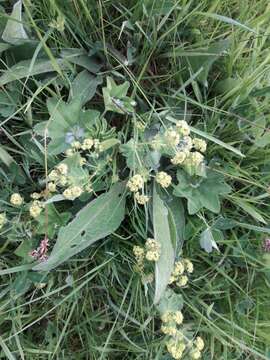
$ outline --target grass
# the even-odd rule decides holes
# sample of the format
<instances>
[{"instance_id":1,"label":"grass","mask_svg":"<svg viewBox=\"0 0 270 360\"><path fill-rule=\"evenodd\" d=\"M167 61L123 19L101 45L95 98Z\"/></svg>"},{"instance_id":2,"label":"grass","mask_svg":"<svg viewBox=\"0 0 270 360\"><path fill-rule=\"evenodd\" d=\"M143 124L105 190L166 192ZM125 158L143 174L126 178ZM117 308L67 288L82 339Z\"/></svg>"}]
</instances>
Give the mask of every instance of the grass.
<instances>
[{"instance_id":1,"label":"grass","mask_svg":"<svg viewBox=\"0 0 270 360\"><path fill-rule=\"evenodd\" d=\"M119 1L43 1L25 2L25 25L32 36L38 38L39 52L45 52L55 66L57 55L62 49L75 47L90 50L93 45L101 49L108 64L103 74L112 73L120 80L130 80L136 100L145 111L170 110L177 114L185 114L193 126L238 149L245 157L240 157L216 143L209 144L209 155L222 164L221 170L234 191L224 199L220 216L205 214L205 220L210 226L226 218L220 226L225 237L219 241L221 251L208 254L200 248L198 238L204 226L198 217L188 217L184 254L193 261L195 268L193 280L188 288L182 291L184 299L184 315L187 328L201 335L207 341L203 359L270 359L270 325L269 298L270 274L261 245L269 232L269 163L270 149L268 104L269 100L269 7L265 0L209 1ZM129 207L130 220L123 223L116 233L92 246L60 267L46 275L46 287L34 289L25 279L23 271L12 273L8 270L19 264L14 252L19 238L25 236L27 228L16 227L16 239L0 239L0 348L0 359L50 360L55 359L85 360L138 359L170 359L169 355L164 355L165 340L159 329L160 325L147 285L143 286L138 275L134 271L133 245L143 242L147 227L143 211L136 212ZM16 108L9 117L1 118L1 137L6 150L16 159L27 174L43 172L43 165L36 160L34 146L26 144L31 134L31 123L47 117L45 102L47 96L56 93L67 99L68 76L58 66L51 77L25 83L21 80L19 88L8 89L13 99L16 91L24 95L15 103ZM230 39L230 45L208 70L207 87L201 84L206 81L199 64L205 60L204 50L224 37ZM2 167L1 194L12 189L12 180ZM49 26L56 18L65 18L65 29L62 33ZM9 67L13 60L3 54L1 68ZM101 107L102 100L100 91L93 100L95 107ZM123 136L129 136L130 123L122 123ZM186 61L193 66L194 73L186 73ZM3 5L10 14L11 2L3 2ZM195 61L193 56L183 57L183 53L191 55L197 53Z\"/></svg>"}]
</instances>

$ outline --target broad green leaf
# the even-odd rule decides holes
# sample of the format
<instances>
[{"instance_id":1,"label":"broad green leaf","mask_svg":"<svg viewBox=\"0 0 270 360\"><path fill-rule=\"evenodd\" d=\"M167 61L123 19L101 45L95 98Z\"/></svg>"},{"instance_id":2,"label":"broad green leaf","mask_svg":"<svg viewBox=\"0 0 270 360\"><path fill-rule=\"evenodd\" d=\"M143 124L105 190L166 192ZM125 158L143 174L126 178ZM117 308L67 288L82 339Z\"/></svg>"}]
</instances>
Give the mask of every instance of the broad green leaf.
<instances>
[{"instance_id":1,"label":"broad green leaf","mask_svg":"<svg viewBox=\"0 0 270 360\"><path fill-rule=\"evenodd\" d=\"M100 70L103 65L100 61L98 61L96 57L92 56L89 56L85 50L84 49L70 48L68 49L62 49L60 56L64 59L69 61L69 62L80 66L95 74L96 73Z\"/></svg>"},{"instance_id":2,"label":"broad green leaf","mask_svg":"<svg viewBox=\"0 0 270 360\"><path fill-rule=\"evenodd\" d=\"M12 12L2 35L2 39L8 43L15 45L16 45L28 39L28 37L24 29L22 22L22 1L20 0L14 4Z\"/></svg>"},{"instance_id":3,"label":"broad green leaf","mask_svg":"<svg viewBox=\"0 0 270 360\"><path fill-rule=\"evenodd\" d=\"M16 249L14 253L16 256L21 257L29 261L30 259L32 262L32 258L29 255L30 251L33 250L32 245L33 247L32 241L29 239L27 238L22 241L22 242Z\"/></svg>"},{"instance_id":4,"label":"broad green leaf","mask_svg":"<svg viewBox=\"0 0 270 360\"><path fill-rule=\"evenodd\" d=\"M63 163L67 165L68 167L68 177L70 181L72 186L78 186L82 187L86 185L89 181L89 173L81 166L80 162L82 158L81 157L79 153L76 153L72 156L68 157L59 164Z\"/></svg>"},{"instance_id":5,"label":"broad green leaf","mask_svg":"<svg viewBox=\"0 0 270 360\"><path fill-rule=\"evenodd\" d=\"M219 251L218 245L217 244L212 233L211 228L208 227L207 229L203 231L200 237L200 244L201 248L205 250L208 253L210 253L215 249Z\"/></svg>"},{"instance_id":6,"label":"broad green leaf","mask_svg":"<svg viewBox=\"0 0 270 360\"><path fill-rule=\"evenodd\" d=\"M47 135L51 140L48 146L48 151L50 155L56 155L64 151L69 148L72 142L77 140L80 141L85 137L85 130L93 125L99 119L100 113L94 110L89 110L83 111L81 106L81 101L78 97L68 103L56 98L51 98L47 101L47 105L50 116L49 120L38 124L34 127L35 131L40 135L45 137L46 131L47 128Z\"/></svg>"},{"instance_id":7,"label":"broad green leaf","mask_svg":"<svg viewBox=\"0 0 270 360\"><path fill-rule=\"evenodd\" d=\"M70 217L70 213L67 212L59 213L56 209L53 203L51 203L47 205L45 210L37 217L38 224L36 230L37 234L44 234L48 235L49 238L52 239L61 227L65 225L68 221Z\"/></svg>"},{"instance_id":8,"label":"broad green leaf","mask_svg":"<svg viewBox=\"0 0 270 360\"><path fill-rule=\"evenodd\" d=\"M98 240L107 236L116 230L120 225L124 218L125 206L125 183L118 183L113 186L110 191L101 195L91 202L78 212L75 218L66 226L60 229L56 243L47 261L34 266L33 270L46 271L51 270L64 262L74 255L77 254Z\"/></svg>"},{"instance_id":9,"label":"broad green leaf","mask_svg":"<svg viewBox=\"0 0 270 360\"><path fill-rule=\"evenodd\" d=\"M27 77L41 74L56 71L55 67L50 60L44 59L37 59L32 67L30 72L29 69L31 64L31 60L27 60L21 61L7 70L3 72L3 74L0 78L0 86L2 86L16 80L19 80ZM68 68L68 63L62 59L55 59L57 65L62 69Z\"/></svg>"},{"instance_id":10,"label":"broad green leaf","mask_svg":"<svg viewBox=\"0 0 270 360\"><path fill-rule=\"evenodd\" d=\"M96 91L98 85L102 83L102 77L92 75L86 70L82 70L76 77L72 83L71 87L70 96L73 99L79 98L81 102L82 106L83 105L90 100L95 95Z\"/></svg>"},{"instance_id":11,"label":"broad green leaf","mask_svg":"<svg viewBox=\"0 0 270 360\"><path fill-rule=\"evenodd\" d=\"M171 236L169 221L169 217L168 210L166 206L158 194L154 184L153 193L153 219L154 237L156 241L160 244L161 248L161 253L159 259L155 265L155 290L154 303L157 304L161 299L167 287L174 266L175 254Z\"/></svg>"},{"instance_id":12,"label":"broad green leaf","mask_svg":"<svg viewBox=\"0 0 270 360\"><path fill-rule=\"evenodd\" d=\"M111 77L107 77L107 86L103 88L103 94L105 107L107 111L112 111L121 114L129 114L134 111L133 107L135 104L130 97L127 96L127 92L130 85L128 81L124 82L123 84L117 85Z\"/></svg>"},{"instance_id":13,"label":"broad green leaf","mask_svg":"<svg viewBox=\"0 0 270 360\"><path fill-rule=\"evenodd\" d=\"M172 289L168 288L165 292L161 300L157 306L157 308L161 317L164 313L169 312L173 312L180 311L183 307L183 298L181 294L176 294Z\"/></svg>"},{"instance_id":14,"label":"broad green leaf","mask_svg":"<svg viewBox=\"0 0 270 360\"><path fill-rule=\"evenodd\" d=\"M143 167L143 160L147 154L143 146L138 146L133 138L132 138L126 143L121 145L120 148L121 153L125 156L126 160L126 163L130 170L135 171Z\"/></svg>"},{"instance_id":15,"label":"broad green leaf","mask_svg":"<svg viewBox=\"0 0 270 360\"><path fill-rule=\"evenodd\" d=\"M184 240L185 228L185 212L183 204L181 199L177 198L173 195L170 200L166 202L168 208L169 208L170 212L170 216L169 221L170 219L170 224L173 223L171 226L175 226L176 234L176 249L179 250L182 248Z\"/></svg>"},{"instance_id":16,"label":"broad green leaf","mask_svg":"<svg viewBox=\"0 0 270 360\"><path fill-rule=\"evenodd\" d=\"M222 195L228 194L231 190L230 186L226 184L222 175L212 170L207 170L207 178L201 178L194 182L193 178L191 177L182 170L178 170L177 174L178 184L175 188L173 192L175 196L183 197L188 200L188 210L189 214L194 214L200 210L204 207L217 214L220 210L220 203L219 196Z\"/></svg>"}]
</instances>

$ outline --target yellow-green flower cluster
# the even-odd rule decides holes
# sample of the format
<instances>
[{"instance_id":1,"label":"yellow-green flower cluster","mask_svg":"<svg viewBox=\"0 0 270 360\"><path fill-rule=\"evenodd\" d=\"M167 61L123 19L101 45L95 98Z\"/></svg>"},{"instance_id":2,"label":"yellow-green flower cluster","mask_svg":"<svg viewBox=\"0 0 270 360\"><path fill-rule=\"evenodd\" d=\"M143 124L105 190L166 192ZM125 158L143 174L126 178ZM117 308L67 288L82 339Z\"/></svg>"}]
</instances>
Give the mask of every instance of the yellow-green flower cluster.
<instances>
[{"instance_id":1,"label":"yellow-green flower cluster","mask_svg":"<svg viewBox=\"0 0 270 360\"><path fill-rule=\"evenodd\" d=\"M180 136L178 132L172 128L169 128L169 129L165 131L165 141L166 141L168 145L175 147L179 144L180 140Z\"/></svg>"},{"instance_id":2,"label":"yellow-green flower cluster","mask_svg":"<svg viewBox=\"0 0 270 360\"><path fill-rule=\"evenodd\" d=\"M194 138L193 141L193 145L196 150L201 152L203 153L205 152L207 147L207 143L203 140L198 138Z\"/></svg>"},{"instance_id":3,"label":"yellow-green flower cluster","mask_svg":"<svg viewBox=\"0 0 270 360\"><path fill-rule=\"evenodd\" d=\"M190 128L186 121L185 120L181 120L176 123L176 127L179 133L184 136L188 136L190 133Z\"/></svg>"},{"instance_id":4,"label":"yellow-green flower cluster","mask_svg":"<svg viewBox=\"0 0 270 360\"><path fill-rule=\"evenodd\" d=\"M6 223L7 221L5 213L0 213L0 229L2 229L2 228Z\"/></svg>"},{"instance_id":5,"label":"yellow-green flower cluster","mask_svg":"<svg viewBox=\"0 0 270 360\"><path fill-rule=\"evenodd\" d=\"M149 201L149 197L146 195L141 194L138 192L136 192L134 197L138 204L143 205L144 205Z\"/></svg>"},{"instance_id":6,"label":"yellow-green flower cluster","mask_svg":"<svg viewBox=\"0 0 270 360\"><path fill-rule=\"evenodd\" d=\"M204 157L200 152L196 151L194 152L190 152L186 159L185 164L188 165L197 167L198 166L203 162L204 158Z\"/></svg>"},{"instance_id":7,"label":"yellow-green flower cluster","mask_svg":"<svg viewBox=\"0 0 270 360\"><path fill-rule=\"evenodd\" d=\"M145 245L146 251L145 258L149 261L154 261L154 262L158 261L158 260L160 256L160 252L161 248L159 243L154 239L148 238Z\"/></svg>"},{"instance_id":8,"label":"yellow-green flower cluster","mask_svg":"<svg viewBox=\"0 0 270 360\"><path fill-rule=\"evenodd\" d=\"M192 359L196 360L201 358L201 353L204 348L204 342L202 338L198 336L193 342L192 345L193 345L189 353L189 354L191 358Z\"/></svg>"},{"instance_id":9,"label":"yellow-green flower cluster","mask_svg":"<svg viewBox=\"0 0 270 360\"><path fill-rule=\"evenodd\" d=\"M10 203L15 206L19 206L23 204L24 200L22 196L18 193L13 193L10 198Z\"/></svg>"},{"instance_id":10,"label":"yellow-green flower cluster","mask_svg":"<svg viewBox=\"0 0 270 360\"><path fill-rule=\"evenodd\" d=\"M187 157L187 152L185 151L177 151L175 155L171 160L171 163L174 165L179 165L184 163L184 162Z\"/></svg>"},{"instance_id":11,"label":"yellow-green flower cluster","mask_svg":"<svg viewBox=\"0 0 270 360\"><path fill-rule=\"evenodd\" d=\"M29 210L30 214L33 218L37 218L40 214L41 213L43 208L43 204L38 200L34 200L32 204L30 206Z\"/></svg>"},{"instance_id":12,"label":"yellow-green flower cluster","mask_svg":"<svg viewBox=\"0 0 270 360\"><path fill-rule=\"evenodd\" d=\"M66 199L71 200L73 200L77 198L82 194L83 190L80 186L71 186L64 190L63 195Z\"/></svg>"},{"instance_id":13,"label":"yellow-green flower cluster","mask_svg":"<svg viewBox=\"0 0 270 360\"><path fill-rule=\"evenodd\" d=\"M150 262L157 262L160 256L160 249L161 251L160 245L156 240L149 238L146 241L146 242L144 247L138 246L134 246L133 249L133 253L134 253L137 265L137 268L141 273L144 269L145 263L145 259L146 260Z\"/></svg>"},{"instance_id":14,"label":"yellow-green flower cluster","mask_svg":"<svg viewBox=\"0 0 270 360\"><path fill-rule=\"evenodd\" d=\"M168 340L166 344L168 352L170 353L173 358L178 360L181 359L186 348L186 346L184 342L179 339L180 340L176 339L172 338L173 339Z\"/></svg>"},{"instance_id":15,"label":"yellow-green flower cluster","mask_svg":"<svg viewBox=\"0 0 270 360\"><path fill-rule=\"evenodd\" d=\"M183 316L181 311L170 312L168 311L164 313L161 318L162 322L161 331L165 334L172 336L177 336L175 335L180 334L178 328L177 330L177 325L181 325L183 321Z\"/></svg>"},{"instance_id":16,"label":"yellow-green flower cluster","mask_svg":"<svg viewBox=\"0 0 270 360\"><path fill-rule=\"evenodd\" d=\"M145 251L143 247L138 246L134 246L133 248L133 252L136 260L136 262L139 272L142 272L144 268Z\"/></svg>"},{"instance_id":17,"label":"yellow-green flower cluster","mask_svg":"<svg viewBox=\"0 0 270 360\"><path fill-rule=\"evenodd\" d=\"M171 275L169 283L171 284L175 283L177 286L182 287L186 286L189 280L188 275L192 273L194 269L192 262L188 259L182 259L184 260L177 261L174 266L174 269Z\"/></svg>"},{"instance_id":18,"label":"yellow-green flower cluster","mask_svg":"<svg viewBox=\"0 0 270 360\"><path fill-rule=\"evenodd\" d=\"M142 176L139 174L135 174L135 175L131 177L127 183L127 186L131 192L138 192L138 190L142 189L144 184L144 180Z\"/></svg>"},{"instance_id":19,"label":"yellow-green flower cluster","mask_svg":"<svg viewBox=\"0 0 270 360\"><path fill-rule=\"evenodd\" d=\"M156 182L160 184L162 186L160 187L166 188L170 186L172 181L172 177L170 175L163 171L157 173L155 178Z\"/></svg>"},{"instance_id":20,"label":"yellow-green flower cluster","mask_svg":"<svg viewBox=\"0 0 270 360\"><path fill-rule=\"evenodd\" d=\"M73 141L71 144L71 148L67 149L65 153L67 157L71 156L75 153L81 150L84 151L91 151L94 147L96 151L98 149L99 141L98 139L86 138L85 138L82 143L79 141Z\"/></svg>"}]
</instances>

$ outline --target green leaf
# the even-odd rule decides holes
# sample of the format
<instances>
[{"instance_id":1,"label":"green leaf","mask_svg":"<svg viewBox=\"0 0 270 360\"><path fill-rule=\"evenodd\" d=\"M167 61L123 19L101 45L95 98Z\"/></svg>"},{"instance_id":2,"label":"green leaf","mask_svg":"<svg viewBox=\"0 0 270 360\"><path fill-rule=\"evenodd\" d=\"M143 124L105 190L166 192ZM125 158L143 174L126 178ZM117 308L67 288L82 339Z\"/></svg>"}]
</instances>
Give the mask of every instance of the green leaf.
<instances>
[{"instance_id":1,"label":"green leaf","mask_svg":"<svg viewBox=\"0 0 270 360\"><path fill-rule=\"evenodd\" d=\"M184 240L185 228L185 212L183 204L181 200L181 199L172 196L169 201L166 202L167 206L170 211L169 212L170 218L169 216L170 226L171 226L175 227L176 235L176 245L175 247L178 251L182 248Z\"/></svg>"},{"instance_id":2,"label":"green leaf","mask_svg":"<svg viewBox=\"0 0 270 360\"><path fill-rule=\"evenodd\" d=\"M240 27L251 32L256 34L256 31L249 27L241 23L240 22L226 16L221 15L213 13L209 13L199 12L197 13L206 17L212 18L226 23Z\"/></svg>"},{"instance_id":3,"label":"green leaf","mask_svg":"<svg viewBox=\"0 0 270 360\"><path fill-rule=\"evenodd\" d=\"M33 245L30 239L26 238L27 239L24 239L20 245L16 248L15 252L14 252L16 256L21 257L24 259L33 261L32 260L32 259L29 255L30 251L34 248L32 248Z\"/></svg>"},{"instance_id":4,"label":"green leaf","mask_svg":"<svg viewBox=\"0 0 270 360\"><path fill-rule=\"evenodd\" d=\"M143 167L143 160L147 154L143 146L138 147L134 139L132 138L126 143L121 145L120 148L121 153L125 156L126 160L126 163L130 170L135 171Z\"/></svg>"},{"instance_id":5,"label":"green leaf","mask_svg":"<svg viewBox=\"0 0 270 360\"><path fill-rule=\"evenodd\" d=\"M189 214L194 214L204 207L217 214L220 210L220 203L219 196L222 195L228 194L231 190L230 186L226 184L222 175L212 170L207 170L207 177L195 181L191 177L182 170L178 170L177 174L178 184L175 188L173 193L177 196L186 198L188 201L188 210Z\"/></svg>"},{"instance_id":6,"label":"green leaf","mask_svg":"<svg viewBox=\"0 0 270 360\"><path fill-rule=\"evenodd\" d=\"M37 124L33 129L40 135L44 137L47 129L47 134L51 139L51 140L48 146L48 153L51 155L56 155L68 149L73 141L77 140L81 141L85 136L85 130L97 122L99 118L100 114L98 111L90 110L83 111L81 107L81 100L77 97L68 103L56 98L51 98L47 101L47 105L50 116L50 120Z\"/></svg>"},{"instance_id":7,"label":"green leaf","mask_svg":"<svg viewBox=\"0 0 270 360\"><path fill-rule=\"evenodd\" d=\"M12 12L2 35L2 39L8 43L15 45L16 45L23 42L28 39L28 37L24 29L22 22L22 1L20 0L14 4Z\"/></svg>"},{"instance_id":8,"label":"green leaf","mask_svg":"<svg viewBox=\"0 0 270 360\"><path fill-rule=\"evenodd\" d=\"M209 48L200 50L201 55L187 57L187 65L190 69L192 74L198 72L201 68L203 69L196 78L202 82L204 86L208 86L207 77L208 79L208 74L213 64L224 52L224 51L228 49L229 45L229 40L225 39L215 43L209 46ZM191 54L192 56L192 51Z\"/></svg>"},{"instance_id":9,"label":"green leaf","mask_svg":"<svg viewBox=\"0 0 270 360\"><path fill-rule=\"evenodd\" d=\"M87 70L82 70L76 77L72 83L71 88L70 94L72 99L76 99L76 98L80 99L82 107L86 102L88 102L95 95L96 91L98 85L102 83L102 77L98 76L91 75Z\"/></svg>"},{"instance_id":10,"label":"green leaf","mask_svg":"<svg viewBox=\"0 0 270 360\"><path fill-rule=\"evenodd\" d=\"M70 48L68 49L62 49L60 55L63 59L67 60L71 63L78 65L86 69L92 73L96 73L100 70L103 65L100 61L99 61L93 56L89 56L85 50L81 49L74 48Z\"/></svg>"},{"instance_id":11,"label":"green leaf","mask_svg":"<svg viewBox=\"0 0 270 360\"><path fill-rule=\"evenodd\" d=\"M235 204L240 207L247 213L256 220L265 224L267 224L266 222L260 213L258 213L258 212L254 206L246 201L240 198L233 197L232 199Z\"/></svg>"},{"instance_id":12,"label":"green leaf","mask_svg":"<svg viewBox=\"0 0 270 360\"><path fill-rule=\"evenodd\" d=\"M167 312L173 312L180 311L183 307L183 298L181 294L176 294L172 289L168 288L165 292L161 300L157 306L157 308L161 316Z\"/></svg>"},{"instance_id":13,"label":"green leaf","mask_svg":"<svg viewBox=\"0 0 270 360\"><path fill-rule=\"evenodd\" d=\"M258 137L255 141L255 145L258 147L262 148L270 144L270 132L265 132L265 134L264 134L260 137Z\"/></svg>"},{"instance_id":14,"label":"green leaf","mask_svg":"<svg viewBox=\"0 0 270 360\"><path fill-rule=\"evenodd\" d=\"M162 297L167 287L174 266L175 254L171 236L169 221L169 217L168 210L166 206L158 194L154 184L153 193L153 219L154 237L156 241L160 244L161 249L161 253L159 259L155 265L155 290L154 303L157 304Z\"/></svg>"},{"instance_id":15,"label":"green leaf","mask_svg":"<svg viewBox=\"0 0 270 360\"><path fill-rule=\"evenodd\" d=\"M2 161L5 165L10 166L13 161L14 163L14 160L12 156L1 146L0 147L0 161Z\"/></svg>"},{"instance_id":16,"label":"green leaf","mask_svg":"<svg viewBox=\"0 0 270 360\"><path fill-rule=\"evenodd\" d=\"M2 86L16 80L19 80L26 77L31 76L37 75L45 73L57 71L51 61L46 59L37 59L29 72L31 64L31 60L25 60L21 61L7 70L3 72L3 74L0 78L0 86ZM56 63L61 69L65 69L68 65L66 61L62 59L55 59Z\"/></svg>"},{"instance_id":17,"label":"green leaf","mask_svg":"<svg viewBox=\"0 0 270 360\"><path fill-rule=\"evenodd\" d=\"M107 86L103 88L103 93L105 108L108 111L112 111L121 114L128 114L133 112L134 111L133 107L134 105L132 99L126 96L127 94L128 89L130 85L128 81L127 81L120 85L117 85L111 77L107 77Z\"/></svg>"},{"instance_id":18,"label":"green leaf","mask_svg":"<svg viewBox=\"0 0 270 360\"><path fill-rule=\"evenodd\" d=\"M56 209L53 203L46 205L46 210L45 210L38 216L37 221L38 221L38 225L36 229L37 234L46 234L51 239L53 238L60 228L61 227L65 225L68 221L70 217L70 213L66 212L60 214Z\"/></svg>"},{"instance_id":19,"label":"green leaf","mask_svg":"<svg viewBox=\"0 0 270 360\"><path fill-rule=\"evenodd\" d=\"M218 245L217 244L212 233L211 228L208 227L207 229L203 231L200 237L200 244L201 248L205 250L208 253L210 253L215 249L219 251Z\"/></svg>"},{"instance_id":20,"label":"green leaf","mask_svg":"<svg viewBox=\"0 0 270 360\"><path fill-rule=\"evenodd\" d=\"M57 241L47 261L34 266L33 270L48 271L60 265L74 255L91 245L98 240L107 236L116 230L119 226L124 218L125 208L125 196L124 192L125 188L125 183L118 183L113 186L110 191L101 195L91 202L78 212L75 218L66 226L61 228L59 232Z\"/></svg>"},{"instance_id":21,"label":"green leaf","mask_svg":"<svg viewBox=\"0 0 270 360\"><path fill-rule=\"evenodd\" d=\"M80 163L81 157L79 153L76 153L72 156L68 157L59 164L63 163L67 165L68 167L68 176L69 178L72 183L71 185L75 186L74 185L82 187L86 185L89 181L89 176L88 171L84 170Z\"/></svg>"}]
</instances>

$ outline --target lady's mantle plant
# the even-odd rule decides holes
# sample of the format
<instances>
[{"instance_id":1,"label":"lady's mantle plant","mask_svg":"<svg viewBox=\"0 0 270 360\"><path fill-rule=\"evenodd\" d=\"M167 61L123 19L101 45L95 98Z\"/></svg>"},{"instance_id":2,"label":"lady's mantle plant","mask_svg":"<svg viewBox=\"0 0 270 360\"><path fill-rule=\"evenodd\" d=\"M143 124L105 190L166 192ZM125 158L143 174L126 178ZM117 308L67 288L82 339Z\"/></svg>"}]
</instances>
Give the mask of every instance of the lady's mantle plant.
<instances>
[{"instance_id":1,"label":"lady's mantle plant","mask_svg":"<svg viewBox=\"0 0 270 360\"><path fill-rule=\"evenodd\" d=\"M36 248L24 246L23 256L26 261L33 262L33 269L37 271L50 271L92 244L117 230L125 216L126 198L131 205L144 209L145 216L151 219L147 238L143 246L138 245L134 246L136 269L149 288L159 312L161 320L161 331L167 338L167 349L173 358L178 359L187 356L193 359L199 359L204 346L203 340L199 337L194 338L192 332L188 331L183 324L181 289L186 287L192 278L193 264L183 256L182 246L184 240L183 229L186 216L197 214L201 216L200 211L210 211L216 213L220 212L220 196L227 194L230 190L219 171L206 160L207 144L205 139L193 136L192 129L184 119L177 120L171 114L154 112L141 114L135 112L136 102L128 96L129 82L118 85L108 76L107 86L103 88L104 108L103 114L95 109L84 109L84 99L75 95L68 103L55 97L47 99L49 119L36 125L34 129L35 135L42 140L45 163L44 177L40 179L35 191L29 195L20 192L18 187L14 191L0 216L0 226L3 231L8 231L9 224L13 221L27 222L30 232L35 240ZM113 112L120 117L127 117L133 125L132 129L124 135L120 129L110 126L106 117Z\"/></svg>"}]
</instances>

